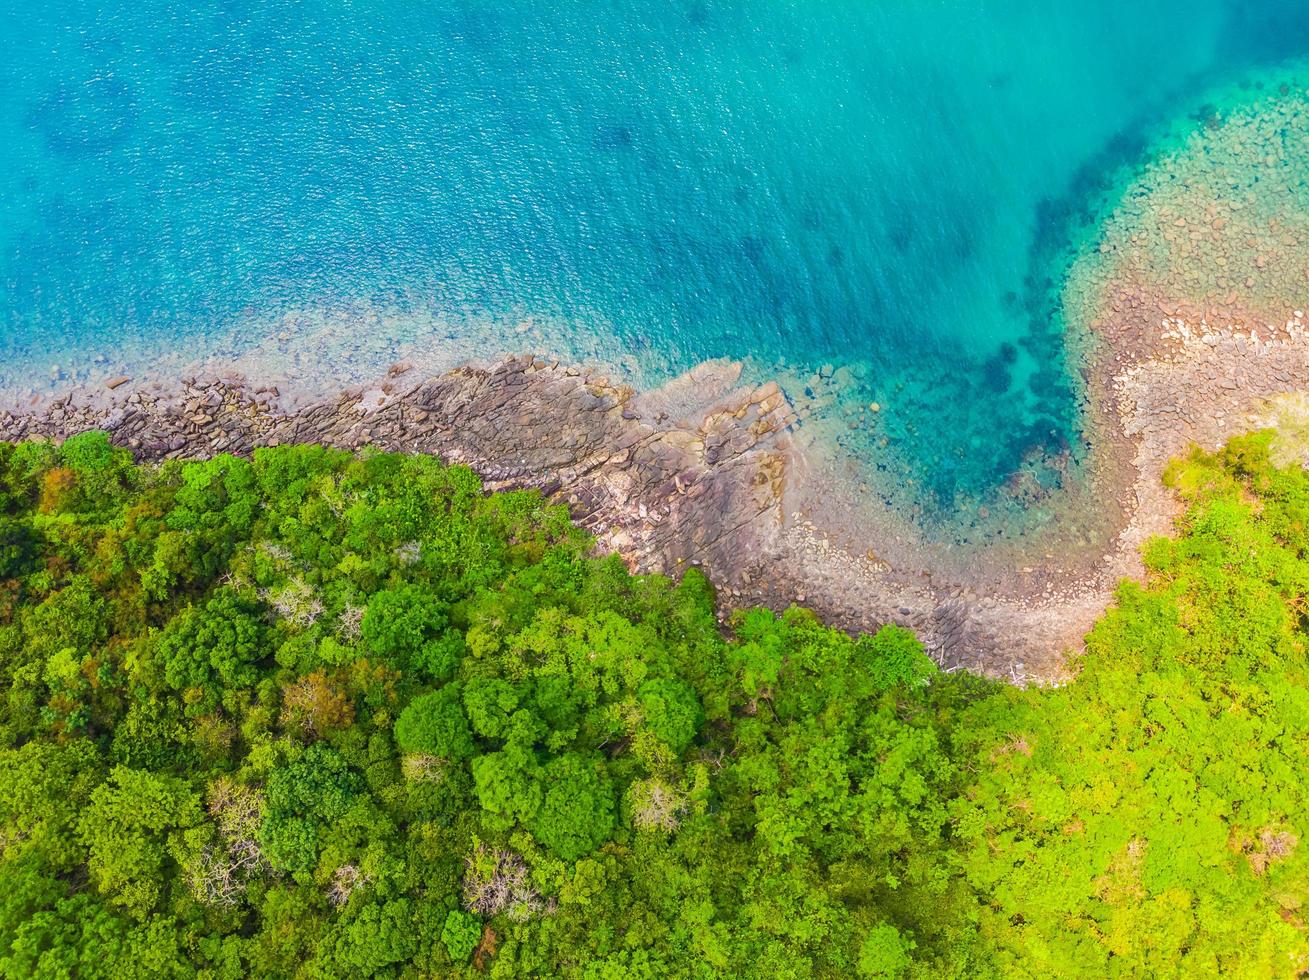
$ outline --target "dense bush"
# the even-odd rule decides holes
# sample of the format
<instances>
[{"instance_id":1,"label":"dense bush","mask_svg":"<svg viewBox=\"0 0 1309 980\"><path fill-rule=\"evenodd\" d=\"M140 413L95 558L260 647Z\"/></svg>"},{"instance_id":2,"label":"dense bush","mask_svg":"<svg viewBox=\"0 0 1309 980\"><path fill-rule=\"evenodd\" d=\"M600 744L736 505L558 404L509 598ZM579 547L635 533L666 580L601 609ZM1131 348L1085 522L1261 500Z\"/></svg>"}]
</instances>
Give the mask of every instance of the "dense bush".
<instances>
[{"instance_id":1,"label":"dense bush","mask_svg":"<svg viewBox=\"0 0 1309 980\"><path fill-rule=\"evenodd\" d=\"M1059 689L1018 690L936 670L911 634L893 627L853 640L802 610L748 612L722 628L705 578L632 577L616 559L595 558L564 512L530 493L483 494L471 472L426 458L287 447L197 463L139 467L98 433L63 444L0 445L0 968L3 976L152 977L562 976L595 977L1290 976L1306 968L1309 699L1304 626L1309 609L1309 479L1270 466L1263 435L1174 466L1169 478L1190 504L1179 538L1150 545L1148 583L1128 586L1090 637L1077 680Z\"/></svg>"}]
</instances>

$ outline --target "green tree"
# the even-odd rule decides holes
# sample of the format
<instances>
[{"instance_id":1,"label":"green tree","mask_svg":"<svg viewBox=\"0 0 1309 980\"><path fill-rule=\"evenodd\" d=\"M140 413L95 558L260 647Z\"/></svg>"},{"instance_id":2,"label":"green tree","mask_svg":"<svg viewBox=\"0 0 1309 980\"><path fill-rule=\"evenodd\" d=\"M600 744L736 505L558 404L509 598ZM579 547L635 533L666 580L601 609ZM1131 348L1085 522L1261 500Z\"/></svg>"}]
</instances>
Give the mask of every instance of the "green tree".
<instances>
[{"instance_id":1,"label":"green tree","mask_svg":"<svg viewBox=\"0 0 1309 980\"><path fill-rule=\"evenodd\" d=\"M645 725L676 753L681 754L695 738L704 719L703 713L694 690L690 685L672 678L659 678L644 683L639 689L638 696Z\"/></svg>"},{"instance_id":2,"label":"green tree","mask_svg":"<svg viewBox=\"0 0 1309 980\"><path fill-rule=\"evenodd\" d=\"M266 809L259 837L274 868L289 871L308 871L316 864L326 828L345 817L362 788L360 777L333 747L320 742L307 747L292 763L277 768L270 774L266 788Z\"/></svg>"},{"instance_id":3,"label":"green tree","mask_svg":"<svg viewBox=\"0 0 1309 980\"><path fill-rule=\"evenodd\" d=\"M244 688L253 685L258 677L257 663L268 655L265 626L259 607L230 589L221 589L201 607L189 607L167 626L159 641L159 653L167 686L184 693L187 702L197 710L213 710L223 689Z\"/></svg>"},{"instance_id":4,"label":"green tree","mask_svg":"<svg viewBox=\"0 0 1309 980\"><path fill-rule=\"evenodd\" d=\"M396 742L403 752L437 756L453 762L458 762L472 755L474 747L467 719L463 711L460 684L449 684L437 691L415 698L400 715L395 726Z\"/></svg>"},{"instance_id":5,"label":"green tree","mask_svg":"<svg viewBox=\"0 0 1309 980\"><path fill-rule=\"evenodd\" d=\"M144 920L157 905L171 877L175 874L182 832L200 821L199 799L182 779L117 766L111 771L107 780L91 794L90 805L79 820L79 837L88 850L87 867L98 891L137 919Z\"/></svg>"},{"instance_id":6,"label":"green tree","mask_svg":"<svg viewBox=\"0 0 1309 980\"><path fill-rule=\"evenodd\" d=\"M480 755L471 762L478 801L485 812L484 819L491 828L508 829L517 821L528 822L535 816L541 804L543 773L533 751L519 743L511 742L502 750Z\"/></svg>"},{"instance_id":7,"label":"green tree","mask_svg":"<svg viewBox=\"0 0 1309 980\"><path fill-rule=\"evenodd\" d=\"M362 624L362 638L372 654L400 668L409 667L421 654L425 644L437 640L448 624L448 605L437 596L417 585L410 584L393 590L382 590L371 596Z\"/></svg>"},{"instance_id":8,"label":"green tree","mask_svg":"<svg viewBox=\"0 0 1309 980\"><path fill-rule=\"evenodd\" d=\"M585 856L610 838L615 825L613 789L599 762L577 754L567 754L552 761L545 767L544 778L546 787L541 806L532 820L531 828L537 839L559 857L571 861Z\"/></svg>"},{"instance_id":9,"label":"green tree","mask_svg":"<svg viewBox=\"0 0 1309 980\"><path fill-rule=\"evenodd\" d=\"M482 932L481 922L474 916L459 910L453 910L448 914L442 927L441 940L453 962L458 963L466 963L481 939Z\"/></svg>"}]
</instances>

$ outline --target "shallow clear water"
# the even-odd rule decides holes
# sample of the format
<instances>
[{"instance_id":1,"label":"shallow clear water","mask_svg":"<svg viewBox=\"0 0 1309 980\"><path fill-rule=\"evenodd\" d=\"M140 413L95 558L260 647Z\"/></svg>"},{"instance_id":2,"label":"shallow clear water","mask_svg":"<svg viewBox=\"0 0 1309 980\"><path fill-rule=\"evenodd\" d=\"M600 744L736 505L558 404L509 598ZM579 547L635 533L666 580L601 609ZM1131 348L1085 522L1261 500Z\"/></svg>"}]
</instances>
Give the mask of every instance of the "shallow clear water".
<instances>
[{"instance_id":1,"label":"shallow clear water","mask_svg":"<svg viewBox=\"0 0 1309 980\"><path fill-rule=\"evenodd\" d=\"M1298 0L996 0L610 2L567 0L476 2L119 2L6 2L0 48L0 385L48 380L52 358L75 376L136 349L205 354L277 329L287 316L358 316L360 364L382 363L406 342L447 340L452 325L470 356L495 352L525 319L555 325L549 341L563 353L630 365L652 382L713 356L751 357L761 373L855 363L842 400L883 403L877 425L850 430L840 447L870 471L889 460L941 510L982 494L1035 452L1077 445L1078 399L1061 366L1059 325L1047 302L1048 284L1096 177L1138 150L1133 139L1219 75L1309 51L1309 6ZM380 310L403 314L404 336L363 315Z\"/></svg>"}]
</instances>

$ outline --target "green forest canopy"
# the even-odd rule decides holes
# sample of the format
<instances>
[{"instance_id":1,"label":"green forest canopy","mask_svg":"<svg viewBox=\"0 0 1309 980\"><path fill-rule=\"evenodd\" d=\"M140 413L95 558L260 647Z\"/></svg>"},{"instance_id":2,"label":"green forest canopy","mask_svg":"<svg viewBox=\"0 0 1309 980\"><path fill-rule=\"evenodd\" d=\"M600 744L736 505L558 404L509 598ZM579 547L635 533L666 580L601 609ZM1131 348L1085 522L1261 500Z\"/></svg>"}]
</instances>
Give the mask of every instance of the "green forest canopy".
<instances>
[{"instance_id":1,"label":"green forest canopy","mask_svg":"<svg viewBox=\"0 0 1309 980\"><path fill-rule=\"evenodd\" d=\"M1309 698L1305 643L1309 593L1309 476L1270 464L1266 433L1175 465L1167 477L1189 504L1177 538L1148 546L1149 582L1129 585L1090 635L1077 680L1056 689L1022 690L936 670L912 635L896 627L853 639L800 610L744 612L722 631L706 579L632 576L533 492L485 494L472 472L420 456L348 454L310 446L145 468L92 432L63 443L0 444L0 972L7 977L684 977L1291 976L1309 967L1306 931Z\"/></svg>"}]
</instances>

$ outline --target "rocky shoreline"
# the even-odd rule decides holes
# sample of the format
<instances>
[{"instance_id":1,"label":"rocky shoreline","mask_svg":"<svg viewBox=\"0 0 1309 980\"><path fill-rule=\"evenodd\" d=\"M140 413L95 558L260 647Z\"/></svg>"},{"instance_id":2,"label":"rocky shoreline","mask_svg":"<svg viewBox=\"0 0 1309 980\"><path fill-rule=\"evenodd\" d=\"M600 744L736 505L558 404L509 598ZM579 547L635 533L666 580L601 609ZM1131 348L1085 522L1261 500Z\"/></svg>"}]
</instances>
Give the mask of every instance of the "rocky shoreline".
<instances>
[{"instance_id":1,"label":"rocky shoreline","mask_svg":"<svg viewBox=\"0 0 1309 980\"><path fill-rule=\"evenodd\" d=\"M600 547L621 553L639 570L675 574L699 566L719 585L724 606L809 604L851 630L896 620L917 629L939 662L1012 675L1025 654L994 630L979 630L994 606L974 606L959 582L915 582L920 573L853 557L830 543L811 523L794 519L828 489L807 479L790 431L796 419L791 404L776 384L738 388L740 366L731 362L708 362L660 389L638 393L590 370L524 355L483 366L470 365L433 377L398 363L375 385L350 388L336 398L291 405L281 392L234 375L189 378L179 383L109 381L101 390L78 389L19 412L0 412L0 438L61 437L90 428L102 428L141 459L199 458L221 452L248 454L257 446L314 442L340 447L429 452L473 467L492 489L529 486L569 505L576 520L595 534Z\"/></svg>"},{"instance_id":2,"label":"rocky shoreline","mask_svg":"<svg viewBox=\"0 0 1309 980\"><path fill-rule=\"evenodd\" d=\"M708 363L664 389L639 394L590 370L524 355L429 377L401 362L376 384L345 389L337 398L294 404L275 388L257 385L236 374L192 377L178 383L111 380L98 390L78 389L18 411L0 411L0 437L11 440L35 437L57 438L98 427L142 460L203 457L222 452L248 454L260 446L314 442L345 448L427 452L473 467L491 488L532 487L568 504L576 520L595 534L601 546L624 554L643 570L673 573L690 566L702 566L737 599L750 586L771 588L764 571L779 550L792 409L776 384L737 390L738 364Z\"/></svg>"},{"instance_id":3,"label":"rocky shoreline","mask_svg":"<svg viewBox=\"0 0 1309 980\"><path fill-rule=\"evenodd\" d=\"M710 362L659 389L638 393L591 370L529 355L429 376L402 362L375 384L344 389L337 397L297 403L280 391L233 374L139 383L113 378L98 390L78 389L20 411L0 411L0 438L58 437L99 427L141 459L197 458L220 452L247 454L258 446L314 442L340 447L428 452L475 468L489 488L532 487L568 505L577 521L639 570L674 574L699 566L719 585L723 607L807 605L843 628L860 631L893 621L914 628L943 668L964 668L1020 682L1058 680L1069 653L1108 603L1117 579L1139 572L1138 547L1151 534L1168 532L1176 507L1159 480L1165 464L1192 442L1212 447L1234 432L1257 423L1268 399L1281 392L1309 391L1309 337L1294 318L1281 336L1253 340L1236 332L1185 329L1186 340L1151 352L1135 342L1121 351L1111 345L1126 335L1105 329L1096 389L1101 452L1127 461L1131 478L1116 487L1125 517L1110 545L1088 555L1051 554L1018 570L1014 554L980 552L965 564L936 562L929 546L888 553L881 545L886 528L839 526L832 503L843 494L796 444L794 407L778 385L739 386L739 364ZM1178 333L1179 317L1158 317L1159 333Z\"/></svg>"}]
</instances>

